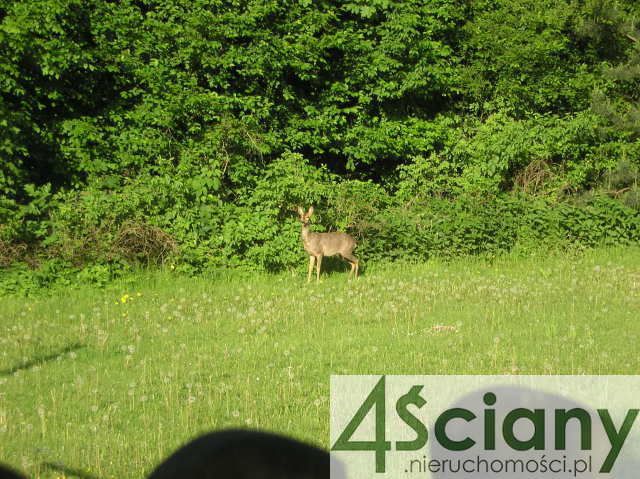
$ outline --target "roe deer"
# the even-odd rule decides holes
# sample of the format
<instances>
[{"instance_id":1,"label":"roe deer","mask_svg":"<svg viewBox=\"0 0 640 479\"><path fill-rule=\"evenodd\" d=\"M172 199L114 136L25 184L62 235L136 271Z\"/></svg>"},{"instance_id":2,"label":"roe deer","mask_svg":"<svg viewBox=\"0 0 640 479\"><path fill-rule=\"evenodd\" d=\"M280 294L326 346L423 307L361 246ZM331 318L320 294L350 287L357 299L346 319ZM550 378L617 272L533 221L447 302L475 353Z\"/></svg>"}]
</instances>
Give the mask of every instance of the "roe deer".
<instances>
[{"instance_id":1,"label":"roe deer","mask_svg":"<svg viewBox=\"0 0 640 479\"><path fill-rule=\"evenodd\" d=\"M349 278L353 273L357 279L358 273L358 266L359 260L353 255L352 251L356 246L356 242L352 236L342 232L316 233L309 230L309 222L314 210L312 205L306 213L301 207L298 207L299 218L302 223L301 235L304 248L310 256L310 258L307 281L310 282L314 265L317 261L316 268L317 273L316 278L318 282L320 278L321 266L323 256L330 256L339 255L352 265L349 274Z\"/></svg>"}]
</instances>

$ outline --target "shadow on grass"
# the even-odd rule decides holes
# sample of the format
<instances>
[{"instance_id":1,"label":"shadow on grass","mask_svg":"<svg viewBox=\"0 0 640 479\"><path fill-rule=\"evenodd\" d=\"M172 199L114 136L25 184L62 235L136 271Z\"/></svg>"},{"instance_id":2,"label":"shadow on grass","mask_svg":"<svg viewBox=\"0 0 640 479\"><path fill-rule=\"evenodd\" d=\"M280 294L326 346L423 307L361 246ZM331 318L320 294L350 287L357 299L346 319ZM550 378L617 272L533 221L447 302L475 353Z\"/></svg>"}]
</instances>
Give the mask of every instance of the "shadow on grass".
<instances>
[{"instance_id":1,"label":"shadow on grass","mask_svg":"<svg viewBox=\"0 0 640 479\"><path fill-rule=\"evenodd\" d=\"M85 347L85 345L78 343L73 343L59 350L46 355L39 355L5 369L0 370L0 376L7 376L12 375L19 371L27 370L39 365L55 360L64 355L71 352L76 351Z\"/></svg>"},{"instance_id":2,"label":"shadow on grass","mask_svg":"<svg viewBox=\"0 0 640 479\"><path fill-rule=\"evenodd\" d=\"M350 263L338 256L334 256L330 257L324 257L322 261L322 273L330 275L339 274L337 275L343 274L348 276L351 267ZM359 277L363 272L363 265L361 260L359 267ZM314 273L315 275L315 268Z\"/></svg>"}]
</instances>

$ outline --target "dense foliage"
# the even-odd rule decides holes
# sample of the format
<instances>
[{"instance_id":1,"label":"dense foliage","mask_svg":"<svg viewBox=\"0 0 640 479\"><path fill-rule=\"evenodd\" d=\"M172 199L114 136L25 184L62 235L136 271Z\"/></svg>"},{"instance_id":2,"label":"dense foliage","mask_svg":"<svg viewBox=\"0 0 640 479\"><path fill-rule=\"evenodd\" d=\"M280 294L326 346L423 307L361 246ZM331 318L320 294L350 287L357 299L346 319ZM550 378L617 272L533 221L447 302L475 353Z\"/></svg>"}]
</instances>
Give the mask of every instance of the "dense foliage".
<instances>
[{"instance_id":1,"label":"dense foliage","mask_svg":"<svg viewBox=\"0 0 640 479\"><path fill-rule=\"evenodd\" d=\"M318 229L343 228L358 236L364 259L419 258L640 241L640 191L637 186L640 161L640 36L634 24L640 9L634 0L429 0L316 0L0 0L0 266L13 272L0 281L5 289L18 289L26 277L47 283L53 278L103 281L138 264L162 264L188 271L235 267L277 270L303 264L294 206L316 204Z\"/></svg>"}]
</instances>

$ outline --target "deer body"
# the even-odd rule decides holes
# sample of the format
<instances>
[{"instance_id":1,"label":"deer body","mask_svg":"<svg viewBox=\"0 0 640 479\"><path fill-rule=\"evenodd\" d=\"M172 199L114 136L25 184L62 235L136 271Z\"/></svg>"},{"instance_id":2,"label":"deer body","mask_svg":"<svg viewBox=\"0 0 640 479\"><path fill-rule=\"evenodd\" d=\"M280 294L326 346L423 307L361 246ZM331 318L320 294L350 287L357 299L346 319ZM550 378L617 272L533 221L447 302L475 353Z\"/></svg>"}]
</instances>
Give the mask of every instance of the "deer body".
<instances>
[{"instance_id":1,"label":"deer body","mask_svg":"<svg viewBox=\"0 0 640 479\"><path fill-rule=\"evenodd\" d=\"M351 264L350 276L354 273L356 278L358 274L358 260L353 254L353 250L356 246L356 242L352 236L342 232L316 233L310 231L309 224L309 220L314 211L311 206L306 214L302 208L298 208L298 210L302 224L301 235L304 248L310 256L308 275L308 283L311 279L311 275L315 264L316 267L316 278L319 282L322 259L325 256L332 256L339 255Z\"/></svg>"}]
</instances>

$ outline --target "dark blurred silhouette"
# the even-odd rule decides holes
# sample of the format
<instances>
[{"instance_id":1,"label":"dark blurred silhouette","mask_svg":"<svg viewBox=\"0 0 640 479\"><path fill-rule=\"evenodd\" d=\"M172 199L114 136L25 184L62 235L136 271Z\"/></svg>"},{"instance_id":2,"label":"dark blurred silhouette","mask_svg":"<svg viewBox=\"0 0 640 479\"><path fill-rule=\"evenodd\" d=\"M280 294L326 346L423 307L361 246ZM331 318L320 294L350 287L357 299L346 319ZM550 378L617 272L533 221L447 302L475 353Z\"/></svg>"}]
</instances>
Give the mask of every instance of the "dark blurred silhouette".
<instances>
[{"instance_id":1,"label":"dark blurred silhouette","mask_svg":"<svg viewBox=\"0 0 640 479\"><path fill-rule=\"evenodd\" d=\"M209 479L218 478L243 479L328 479L330 475L330 466L334 468L332 478L343 477L339 464L330 465L330 453L316 447L278 435L259 431L239 430L226 430L206 434L188 443L169 457L152 472L148 479Z\"/></svg>"},{"instance_id":2,"label":"dark blurred silhouette","mask_svg":"<svg viewBox=\"0 0 640 479\"><path fill-rule=\"evenodd\" d=\"M449 408L462 408L474 412L479 420L469 421L452 421L447 427L448 436L457 438L472 437L477 438L479 443L465 451L451 451L446 449L437 441L430 441L430 458L440 462L447 461L455 465L460 461L470 461L473 465L478 454L489 463L496 459L500 465L518 459L524 463L530 460L537 466L536 462L544 453L547 461L564 457L570 467L574 467L574 461L583 459L587 453L579 448L580 440L577 427L573 423L567 430L567 441L565 449L553 452L555 429L548 424L543 431L544 440L549 449L542 451L532 449L521 451L515 451L503 441L500 428L507 414L519 408L531 409L535 408L545 410L549 414L556 409L567 409L580 408L597 417L596 412L584 404L569 397L524 385L494 385L480 388L459 398ZM555 479L588 478L603 477L591 472L584 471L580 473L572 470L562 470L556 473L540 473L536 476L526 470L488 472L481 468L477 471L465 473L461 470L454 472L435 472L430 477L437 479L483 479L488 478L529 479L533 477L551 477ZM495 411L495 423L497 427L496 443L493 450L484 450L481 445L486 423L482 420L484 409L489 407ZM604 458L607 443L604 430L594 428L591 435L593 445L588 452L594 459L594 463L601 462ZM514 424L513 429L517 437L528 438L532 433L531 424L527 421L521 421ZM488 390L495 394L497 402L489 406L482 400ZM634 477L624 475L616 477Z\"/></svg>"},{"instance_id":3,"label":"dark blurred silhouette","mask_svg":"<svg viewBox=\"0 0 640 479\"><path fill-rule=\"evenodd\" d=\"M0 479L25 479L25 476L19 474L13 470L8 468L8 467L0 464Z\"/></svg>"}]
</instances>

